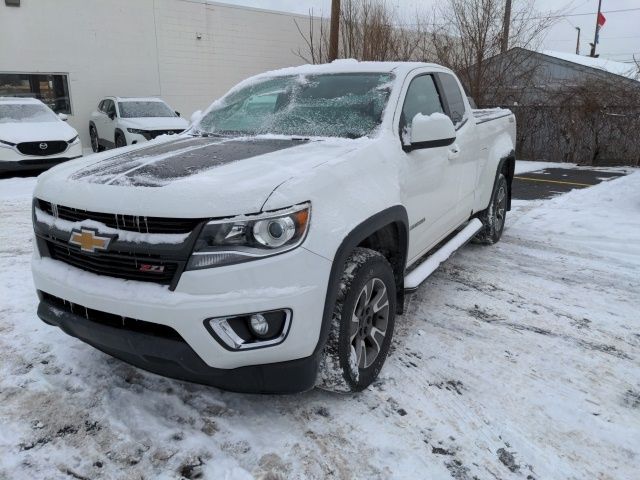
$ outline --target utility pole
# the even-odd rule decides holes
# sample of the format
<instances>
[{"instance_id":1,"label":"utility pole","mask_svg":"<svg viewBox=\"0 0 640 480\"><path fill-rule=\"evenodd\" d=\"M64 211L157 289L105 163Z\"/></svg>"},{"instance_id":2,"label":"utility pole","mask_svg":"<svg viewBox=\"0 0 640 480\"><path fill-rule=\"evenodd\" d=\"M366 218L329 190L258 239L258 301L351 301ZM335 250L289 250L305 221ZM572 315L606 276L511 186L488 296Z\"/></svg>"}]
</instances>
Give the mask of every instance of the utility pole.
<instances>
[{"instance_id":1,"label":"utility pole","mask_svg":"<svg viewBox=\"0 0 640 480\"><path fill-rule=\"evenodd\" d=\"M337 59L338 55L339 34L340 16L341 7L340 4L340 0L332 0L331 15L330 27L329 50L329 62Z\"/></svg>"},{"instance_id":2,"label":"utility pole","mask_svg":"<svg viewBox=\"0 0 640 480\"><path fill-rule=\"evenodd\" d=\"M575 27L575 28L577 31L577 37L576 50L576 54L579 55L580 55L580 37L581 31L580 27Z\"/></svg>"},{"instance_id":3,"label":"utility pole","mask_svg":"<svg viewBox=\"0 0 640 480\"><path fill-rule=\"evenodd\" d=\"M511 12L512 6L512 0L506 0L504 15L503 26L503 35L501 45L501 53L507 52L508 48L510 27Z\"/></svg>"},{"instance_id":4,"label":"utility pole","mask_svg":"<svg viewBox=\"0 0 640 480\"><path fill-rule=\"evenodd\" d=\"M594 40L592 44L591 42L591 49L590 56L595 58L597 56L596 54L596 50L598 41L600 26L601 7L602 1L603 0L599 0L598 7L598 12L596 18L596 25L595 29Z\"/></svg>"}]
</instances>

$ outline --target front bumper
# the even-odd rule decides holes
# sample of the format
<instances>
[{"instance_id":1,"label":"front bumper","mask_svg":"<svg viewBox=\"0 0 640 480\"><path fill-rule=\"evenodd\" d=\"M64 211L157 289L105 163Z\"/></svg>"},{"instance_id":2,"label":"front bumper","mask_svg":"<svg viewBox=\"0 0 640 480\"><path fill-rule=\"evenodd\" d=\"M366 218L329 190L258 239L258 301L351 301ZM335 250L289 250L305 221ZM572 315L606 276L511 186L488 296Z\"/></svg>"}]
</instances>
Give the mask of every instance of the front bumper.
<instances>
[{"instance_id":1,"label":"front bumper","mask_svg":"<svg viewBox=\"0 0 640 480\"><path fill-rule=\"evenodd\" d=\"M82 157L82 146L79 141L68 147L65 151L55 155L47 156L25 155L21 154L14 148L0 148L0 172L24 171L50 168L51 167L67 161Z\"/></svg>"},{"instance_id":2,"label":"front bumper","mask_svg":"<svg viewBox=\"0 0 640 480\"><path fill-rule=\"evenodd\" d=\"M145 370L173 378L214 386L227 390L248 393L294 393L308 390L314 387L318 363L318 355L313 355L307 358L265 365L251 366L232 369L218 369L207 366L182 338L164 337L145 332L129 330L99 323L79 314L68 311L40 294L41 300L38 310L39 317L48 324L60 327L65 333L78 338L104 352Z\"/></svg>"},{"instance_id":3,"label":"front bumper","mask_svg":"<svg viewBox=\"0 0 640 480\"><path fill-rule=\"evenodd\" d=\"M320 337L325 299L332 262L301 247L291 252L255 261L224 267L184 272L174 292L164 286L97 275L48 258L40 258L36 252L32 265L35 286L38 290L75 304L101 312L172 327L205 368L182 368L184 374L176 374L175 348L163 356L142 354L147 357L162 358L168 355L170 362L163 361L159 367L140 360L139 345L154 345L155 338L142 341L135 334L132 341L124 341L119 346L111 344L103 345L89 332L93 325L72 329L75 320L67 319L61 325L47 313L40 314L45 321L59 326L69 333L104 351L148 370L174 377L217 385L235 390L243 390L242 385L234 387L217 370L227 371L231 378L244 367L256 367L248 377L258 382L260 392L268 388L255 378L271 379L265 368L274 366L276 372L283 368L281 364L295 362L294 373L300 370L306 372L317 364L314 354ZM244 351L228 351L207 330L204 323L206 319L279 309L287 308L292 311L291 328L284 342L270 347ZM282 389L276 381L274 391L291 391L311 388L295 374L290 374L299 388ZM198 372L210 372L212 382L192 374L194 369ZM43 312L47 311L46 301L40 306ZM167 367L165 371L158 370L165 363ZM309 382L315 381L315 368L314 373Z\"/></svg>"}]
</instances>

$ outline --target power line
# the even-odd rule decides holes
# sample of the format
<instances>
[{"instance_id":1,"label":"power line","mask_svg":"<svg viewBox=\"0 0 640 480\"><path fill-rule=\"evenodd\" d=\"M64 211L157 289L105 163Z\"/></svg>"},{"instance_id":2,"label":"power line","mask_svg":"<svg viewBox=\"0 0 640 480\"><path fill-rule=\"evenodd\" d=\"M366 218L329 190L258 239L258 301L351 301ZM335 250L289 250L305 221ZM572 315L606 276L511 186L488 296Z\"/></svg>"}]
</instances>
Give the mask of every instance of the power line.
<instances>
[{"instance_id":1,"label":"power line","mask_svg":"<svg viewBox=\"0 0 640 480\"><path fill-rule=\"evenodd\" d=\"M533 17L533 19L556 18L561 18L581 16L590 16L597 15L597 11L592 13L565 14L553 15L541 17ZM607 14L627 12L636 11L640 11L640 8L630 8L628 9L624 9L604 11L601 13Z\"/></svg>"}]
</instances>

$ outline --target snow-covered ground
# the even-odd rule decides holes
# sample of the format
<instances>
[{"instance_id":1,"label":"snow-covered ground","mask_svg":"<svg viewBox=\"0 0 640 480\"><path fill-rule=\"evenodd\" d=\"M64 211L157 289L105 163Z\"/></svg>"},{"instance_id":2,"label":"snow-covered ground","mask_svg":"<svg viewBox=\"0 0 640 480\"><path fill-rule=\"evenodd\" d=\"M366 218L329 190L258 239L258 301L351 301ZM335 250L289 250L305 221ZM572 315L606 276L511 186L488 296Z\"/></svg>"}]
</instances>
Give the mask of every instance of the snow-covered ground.
<instances>
[{"instance_id":1,"label":"snow-covered ground","mask_svg":"<svg viewBox=\"0 0 640 480\"><path fill-rule=\"evenodd\" d=\"M377 384L360 395L338 395L319 391L293 396L248 396L166 379L132 368L42 323L36 316L36 302L29 271L31 244L30 195L34 179L0 179L0 479L178 478L237 479L323 478L516 479L637 479L640 452L640 171L547 201L515 202L502 241L493 247L469 245L439 269L409 301L408 313L398 319L393 350Z\"/></svg>"}]
</instances>

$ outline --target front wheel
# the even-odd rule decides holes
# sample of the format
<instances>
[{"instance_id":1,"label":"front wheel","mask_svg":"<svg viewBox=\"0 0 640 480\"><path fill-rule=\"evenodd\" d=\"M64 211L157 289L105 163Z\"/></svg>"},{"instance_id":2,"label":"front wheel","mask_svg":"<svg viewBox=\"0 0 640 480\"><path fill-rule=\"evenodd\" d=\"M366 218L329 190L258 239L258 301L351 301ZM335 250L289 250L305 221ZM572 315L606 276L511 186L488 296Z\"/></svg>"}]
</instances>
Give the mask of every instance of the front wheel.
<instances>
[{"instance_id":1,"label":"front wheel","mask_svg":"<svg viewBox=\"0 0 640 480\"><path fill-rule=\"evenodd\" d=\"M394 274L390 264L381 253L365 248L356 248L346 261L333 314L328 341L325 347L319 373L318 386L324 389L341 392L355 392L363 390L376 379L385 361L391 342L394 328L396 304L396 290Z\"/></svg>"},{"instance_id":2,"label":"front wheel","mask_svg":"<svg viewBox=\"0 0 640 480\"><path fill-rule=\"evenodd\" d=\"M118 148L122 147L127 146L127 143L125 138L123 134L117 134L115 140L115 147Z\"/></svg>"},{"instance_id":3,"label":"front wheel","mask_svg":"<svg viewBox=\"0 0 640 480\"><path fill-rule=\"evenodd\" d=\"M97 153L103 150L102 146L100 145L96 128L92 125L90 128L90 136L92 151Z\"/></svg>"},{"instance_id":4,"label":"front wheel","mask_svg":"<svg viewBox=\"0 0 640 480\"><path fill-rule=\"evenodd\" d=\"M476 239L479 243L488 244L493 244L499 241L504 230L507 210L508 194L508 186L506 178L501 172L498 176L491 200L488 208L479 215L479 218L483 224L481 231L476 235Z\"/></svg>"}]
</instances>

